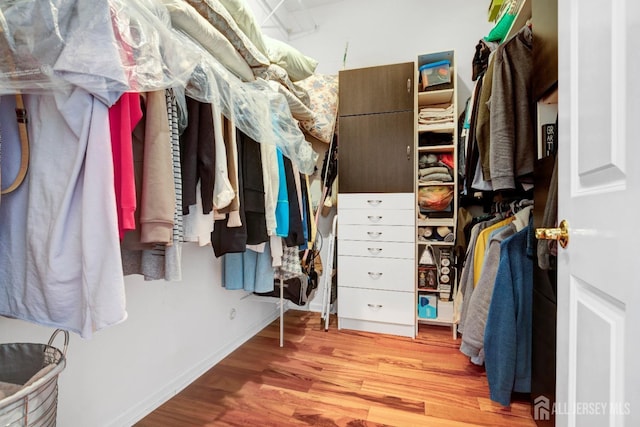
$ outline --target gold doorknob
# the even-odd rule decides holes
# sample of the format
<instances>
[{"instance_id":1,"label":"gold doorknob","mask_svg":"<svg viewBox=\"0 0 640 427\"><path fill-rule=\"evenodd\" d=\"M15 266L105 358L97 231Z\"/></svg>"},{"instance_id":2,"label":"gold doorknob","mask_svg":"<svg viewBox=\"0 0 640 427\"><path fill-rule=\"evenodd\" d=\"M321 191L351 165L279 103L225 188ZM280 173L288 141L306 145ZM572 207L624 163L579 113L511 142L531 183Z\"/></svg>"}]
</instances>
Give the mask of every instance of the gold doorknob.
<instances>
[{"instance_id":1,"label":"gold doorknob","mask_svg":"<svg viewBox=\"0 0 640 427\"><path fill-rule=\"evenodd\" d=\"M566 220L562 220L560 223L558 228L537 228L535 231L535 235L536 239L543 240L557 240L561 247L565 248L569 242L569 225Z\"/></svg>"}]
</instances>

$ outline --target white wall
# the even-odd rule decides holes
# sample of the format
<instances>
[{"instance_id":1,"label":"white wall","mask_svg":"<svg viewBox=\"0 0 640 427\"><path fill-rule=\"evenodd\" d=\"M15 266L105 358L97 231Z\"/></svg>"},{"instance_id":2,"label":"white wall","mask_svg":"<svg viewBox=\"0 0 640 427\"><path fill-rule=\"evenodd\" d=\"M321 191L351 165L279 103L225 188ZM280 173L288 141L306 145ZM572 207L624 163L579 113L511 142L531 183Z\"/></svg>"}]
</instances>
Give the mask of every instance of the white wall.
<instances>
[{"instance_id":1,"label":"white wall","mask_svg":"<svg viewBox=\"0 0 640 427\"><path fill-rule=\"evenodd\" d=\"M58 425L69 427L128 426L199 376L276 317L277 309L275 305L246 298L244 291L226 291L220 287L220 266L210 247L199 248L187 243L183 256L183 283L147 282L136 276L126 278L127 303L129 318L121 324L97 333L92 340L83 340L73 334L68 351L68 364L59 381ZM459 74L465 86L470 87L471 61L476 43L491 27L486 21L487 1L467 0L434 1L430 0L347 0L312 9L319 31L289 42L307 54L319 60L318 73L335 73L341 69L345 43L350 42L346 68L354 68L415 60L417 54L446 49L456 49ZM53 330L17 320L0 318L0 342L46 342ZM332 217L322 218L320 229L328 236ZM320 310L321 288L311 305L312 309ZM237 309L236 318L230 320L231 308ZM325 271L330 271L330 264L324 259ZM459 90L462 97L469 90Z\"/></svg>"},{"instance_id":2,"label":"white wall","mask_svg":"<svg viewBox=\"0 0 640 427\"><path fill-rule=\"evenodd\" d=\"M276 304L256 301L254 297L242 291L228 291L220 287L220 260L215 260L211 247L198 247L193 244L185 244L183 256L183 282L145 281L138 276L126 277L128 319L120 324L96 333L92 339L84 340L72 333L67 353L67 367L59 376L58 426L69 427L129 426L196 378L277 317L278 313ZM0 342L29 342L46 343L54 330L17 320L0 318ZM61 349L62 339L58 337L54 344ZM236 308L235 319L230 319L230 311Z\"/></svg>"}]
</instances>

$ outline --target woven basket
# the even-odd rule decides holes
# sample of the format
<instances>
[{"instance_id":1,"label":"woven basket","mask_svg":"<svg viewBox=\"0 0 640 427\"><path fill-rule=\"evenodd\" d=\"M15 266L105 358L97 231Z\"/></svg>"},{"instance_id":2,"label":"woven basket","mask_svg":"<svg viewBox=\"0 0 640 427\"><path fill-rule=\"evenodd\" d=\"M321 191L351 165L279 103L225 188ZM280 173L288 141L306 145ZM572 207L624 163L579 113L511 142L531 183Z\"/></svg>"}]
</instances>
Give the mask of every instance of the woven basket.
<instances>
[{"instance_id":1,"label":"woven basket","mask_svg":"<svg viewBox=\"0 0 640 427\"><path fill-rule=\"evenodd\" d=\"M48 344L18 343L0 344L0 382L20 385L24 385L46 366L53 365L44 375L18 391L0 400L0 426L7 427L31 427L56 426L58 386L57 381L59 373L65 368L66 362L65 357L69 339L69 332L58 329L52 335ZM52 346L53 341L59 333L64 333L64 346L62 351Z\"/></svg>"}]
</instances>

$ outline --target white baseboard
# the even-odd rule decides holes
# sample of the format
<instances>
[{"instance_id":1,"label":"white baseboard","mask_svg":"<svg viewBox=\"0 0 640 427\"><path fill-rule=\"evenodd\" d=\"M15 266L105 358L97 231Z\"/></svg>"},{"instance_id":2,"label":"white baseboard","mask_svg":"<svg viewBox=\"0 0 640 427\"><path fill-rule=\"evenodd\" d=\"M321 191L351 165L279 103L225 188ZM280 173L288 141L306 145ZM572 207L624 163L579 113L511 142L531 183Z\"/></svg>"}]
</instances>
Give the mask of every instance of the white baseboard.
<instances>
[{"instance_id":1,"label":"white baseboard","mask_svg":"<svg viewBox=\"0 0 640 427\"><path fill-rule=\"evenodd\" d=\"M322 303L313 301L308 307L308 311L313 312L322 312Z\"/></svg>"},{"instance_id":2,"label":"white baseboard","mask_svg":"<svg viewBox=\"0 0 640 427\"><path fill-rule=\"evenodd\" d=\"M168 383L162 389L151 395L146 399L134 405L114 420L107 424L108 427L114 427L131 426L140 420L174 396L215 365L279 317L279 307L270 314L270 315L248 328L245 333L229 343L218 351L184 372L184 373Z\"/></svg>"}]
</instances>

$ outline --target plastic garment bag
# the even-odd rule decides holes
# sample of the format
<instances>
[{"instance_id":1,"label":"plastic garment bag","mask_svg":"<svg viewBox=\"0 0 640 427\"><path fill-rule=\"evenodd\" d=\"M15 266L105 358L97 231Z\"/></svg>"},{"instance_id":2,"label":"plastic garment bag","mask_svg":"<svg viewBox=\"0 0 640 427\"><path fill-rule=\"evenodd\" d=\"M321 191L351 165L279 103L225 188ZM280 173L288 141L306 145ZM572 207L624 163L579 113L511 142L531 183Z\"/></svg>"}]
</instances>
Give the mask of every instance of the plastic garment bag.
<instances>
[{"instance_id":1,"label":"plastic garment bag","mask_svg":"<svg viewBox=\"0 0 640 427\"><path fill-rule=\"evenodd\" d=\"M134 2L123 0L0 0L0 94L17 93L49 93L53 91L68 91L77 85L94 94L107 105L112 105L124 91L146 92L172 87L200 101L216 104L217 110L230 119L246 134L258 142L276 145L293 161L303 173L313 173L317 157L293 118L283 95L273 92L265 81L243 82L223 66L219 60L186 35L172 27L169 12L161 2L154 0L138 0Z\"/></svg>"}]
</instances>

